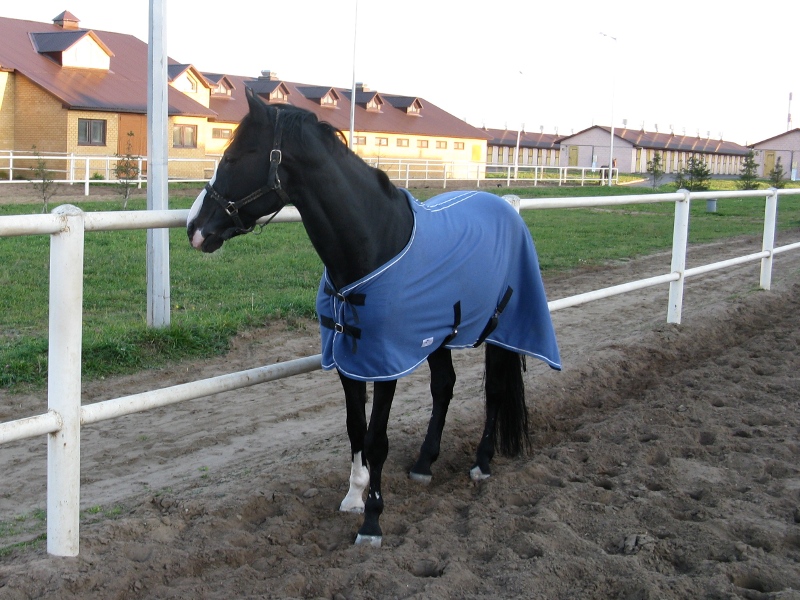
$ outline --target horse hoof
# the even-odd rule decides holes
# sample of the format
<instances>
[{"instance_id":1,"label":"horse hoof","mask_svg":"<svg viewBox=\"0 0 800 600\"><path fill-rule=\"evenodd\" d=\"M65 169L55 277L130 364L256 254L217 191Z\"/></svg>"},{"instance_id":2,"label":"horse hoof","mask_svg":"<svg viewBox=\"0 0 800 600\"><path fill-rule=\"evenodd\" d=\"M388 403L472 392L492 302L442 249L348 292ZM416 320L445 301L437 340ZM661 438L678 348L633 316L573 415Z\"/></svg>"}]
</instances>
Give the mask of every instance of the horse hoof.
<instances>
[{"instance_id":1,"label":"horse hoof","mask_svg":"<svg viewBox=\"0 0 800 600\"><path fill-rule=\"evenodd\" d=\"M470 477L473 482L480 482L485 480L489 478L492 474L484 474L479 466L474 466L470 471Z\"/></svg>"},{"instance_id":2,"label":"horse hoof","mask_svg":"<svg viewBox=\"0 0 800 600\"><path fill-rule=\"evenodd\" d=\"M412 471L409 474L409 478L413 481L421 483L425 485L429 485L432 479L432 475L428 475L416 473Z\"/></svg>"},{"instance_id":3,"label":"horse hoof","mask_svg":"<svg viewBox=\"0 0 800 600\"><path fill-rule=\"evenodd\" d=\"M380 548L382 541L382 536L364 535L358 534L355 541L355 545L367 545L374 548Z\"/></svg>"}]
</instances>

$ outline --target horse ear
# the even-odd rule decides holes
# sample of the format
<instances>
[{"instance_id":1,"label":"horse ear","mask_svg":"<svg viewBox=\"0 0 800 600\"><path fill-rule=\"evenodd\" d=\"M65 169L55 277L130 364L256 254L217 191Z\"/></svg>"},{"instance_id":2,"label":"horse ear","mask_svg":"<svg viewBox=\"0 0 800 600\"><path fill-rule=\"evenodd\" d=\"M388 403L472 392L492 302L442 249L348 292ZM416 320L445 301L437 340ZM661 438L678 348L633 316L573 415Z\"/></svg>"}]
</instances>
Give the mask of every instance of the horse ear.
<instances>
[{"instance_id":1,"label":"horse ear","mask_svg":"<svg viewBox=\"0 0 800 600\"><path fill-rule=\"evenodd\" d=\"M258 109L259 104L263 104L263 103L252 88L246 87L246 96L248 103L250 112L253 113Z\"/></svg>"}]
</instances>

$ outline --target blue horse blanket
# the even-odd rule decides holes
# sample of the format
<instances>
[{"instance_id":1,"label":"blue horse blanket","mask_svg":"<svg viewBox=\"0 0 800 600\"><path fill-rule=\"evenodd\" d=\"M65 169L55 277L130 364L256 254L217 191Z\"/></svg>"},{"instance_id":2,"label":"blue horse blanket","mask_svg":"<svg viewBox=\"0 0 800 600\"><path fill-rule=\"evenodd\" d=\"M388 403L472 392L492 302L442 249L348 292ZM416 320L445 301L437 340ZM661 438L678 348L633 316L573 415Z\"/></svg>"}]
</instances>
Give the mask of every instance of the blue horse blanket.
<instances>
[{"instance_id":1,"label":"blue horse blanket","mask_svg":"<svg viewBox=\"0 0 800 600\"><path fill-rule=\"evenodd\" d=\"M414 214L414 227L408 244L398 255L367 276L337 291L324 270L316 302L322 340L322 367L327 370L336 368L349 378L365 381L394 380L410 373L441 345L453 349L473 347L483 341L542 360L555 369L561 369L561 361L533 242L526 224L509 203L494 194L476 191L443 193L421 204L404 189Z\"/></svg>"}]
</instances>

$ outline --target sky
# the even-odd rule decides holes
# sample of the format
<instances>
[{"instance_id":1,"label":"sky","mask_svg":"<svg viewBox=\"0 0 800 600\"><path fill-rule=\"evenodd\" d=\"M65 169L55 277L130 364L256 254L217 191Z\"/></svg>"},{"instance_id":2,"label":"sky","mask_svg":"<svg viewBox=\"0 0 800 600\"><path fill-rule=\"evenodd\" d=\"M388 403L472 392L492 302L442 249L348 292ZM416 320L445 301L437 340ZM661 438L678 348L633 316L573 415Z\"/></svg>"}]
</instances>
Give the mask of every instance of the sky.
<instances>
[{"instance_id":1,"label":"sky","mask_svg":"<svg viewBox=\"0 0 800 600\"><path fill-rule=\"evenodd\" d=\"M672 0L665 2L622 0L554 2L550 0L426 0L419 2L387 2L383 0L225 0L162 0L166 10L167 50L170 57L204 71L256 77L263 70L275 71L285 81L350 88L354 79L379 92L420 97L474 126L568 135L594 125L624 127L723 139L749 145L787 131L789 110L795 112L791 127L800 127L800 72L796 30L800 17L800 0L772 0L762 3L736 3L725 0ZM0 16L48 23L65 9L80 19L81 27L129 34L148 41L150 1L136 0L122 4L105 0L37 0L33 2L3 2Z\"/></svg>"}]
</instances>

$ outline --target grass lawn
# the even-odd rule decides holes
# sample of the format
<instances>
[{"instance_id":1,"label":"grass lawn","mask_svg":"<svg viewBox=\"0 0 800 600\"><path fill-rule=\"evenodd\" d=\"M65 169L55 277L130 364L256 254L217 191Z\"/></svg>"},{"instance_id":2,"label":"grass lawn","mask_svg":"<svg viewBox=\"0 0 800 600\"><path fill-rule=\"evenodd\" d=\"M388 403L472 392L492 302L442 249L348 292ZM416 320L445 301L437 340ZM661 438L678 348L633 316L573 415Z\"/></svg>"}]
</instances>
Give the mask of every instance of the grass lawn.
<instances>
[{"instance_id":1,"label":"grass lawn","mask_svg":"<svg viewBox=\"0 0 800 600\"><path fill-rule=\"evenodd\" d=\"M269 319L313 317L316 291L322 268L301 224L271 224L259 235L252 234L235 239L210 256L191 250L183 229L170 230L170 251L172 326L161 331L146 328L145 231L91 232L86 235L85 261L83 370L85 378L132 372L181 358L209 356L226 351L231 337L244 328L262 325ZM672 247L673 203L605 207L523 211L523 216L533 235L544 272L563 271L612 260L639 256ZM45 384L47 368L49 241L46 236L0 238L0 306L0 386L17 390ZM760 235L763 228L764 200L758 199L719 200L717 213L705 213L705 202L696 202L691 210L690 243L699 243L739 235ZM613 195L652 193L652 188L616 187L545 187L495 190L500 194L516 194L523 198ZM779 229L800 229L800 196L780 199ZM171 190L170 208L189 208L194 198L194 192ZM40 205L0 205L0 215L40 213ZM84 211L121 210L120 201L96 202L77 203ZM413 190L422 201L442 190ZM129 201L129 210L142 210L145 203L141 198ZM672 191L666 185L657 191Z\"/></svg>"}]
</instances>

